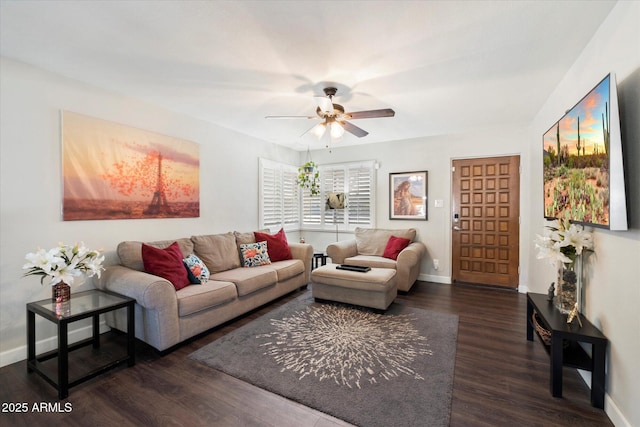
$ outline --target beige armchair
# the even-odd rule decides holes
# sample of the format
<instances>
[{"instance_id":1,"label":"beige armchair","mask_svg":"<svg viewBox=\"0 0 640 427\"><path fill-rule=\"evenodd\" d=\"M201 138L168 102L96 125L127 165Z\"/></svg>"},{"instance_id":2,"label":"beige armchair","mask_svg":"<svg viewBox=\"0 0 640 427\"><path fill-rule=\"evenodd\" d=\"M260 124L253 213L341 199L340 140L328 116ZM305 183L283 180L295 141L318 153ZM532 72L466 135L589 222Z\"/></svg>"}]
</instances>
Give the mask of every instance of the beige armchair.
<instances>
[{"instance_id":1,"label":"beige armchair","mask_svg":"<svg viewBox=\"0 0 640 427\"><path fill-rule=\"evenodd\" d=\"M326 251L332 262L336 264L361 265L377 268L391 268L396 270L396 284L399 291L409 291L417 279L420 272L421 261L427 249L422 242L415 241L416 230L412 228L396 230L355 228L355 239L333 243L328 246ZM391 236L409 239L411 243L399 253L396 260L383 257L384 251Z\"/></svg>"}]
</instances>

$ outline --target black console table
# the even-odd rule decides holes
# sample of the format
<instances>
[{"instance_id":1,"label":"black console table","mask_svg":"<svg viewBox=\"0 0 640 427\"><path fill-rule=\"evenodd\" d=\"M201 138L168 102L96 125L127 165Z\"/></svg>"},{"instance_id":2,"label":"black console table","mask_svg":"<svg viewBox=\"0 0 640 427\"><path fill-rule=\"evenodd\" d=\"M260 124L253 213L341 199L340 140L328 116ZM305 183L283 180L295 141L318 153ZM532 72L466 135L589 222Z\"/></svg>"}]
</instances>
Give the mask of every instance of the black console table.
<instances>
[{"instance_id":1,"label":"black console table","mask_svg":"<svg viewBox=\"0 0 640 427\"><path fill-rule=\"evenodd\" d=\"M559 312L555 307L553 301L548 301L546 294L527 293L527 340L533 341L533 330L532 317L534 311L538 313L538 318L546 329L551 331L551 344L545 347L550 354L550 389L553 397L562 397L562 371L563 365L585 370L592 371L591 390L591 405L598 408L604 409L605 379L605 361L608 339L590 322L586 318L579 314L582 324L582 328L576 318L571 324L567 324L567 316ZM578 343L590 343L592 347L592 354L590 357Z\"/></svg>"}]
</instances>

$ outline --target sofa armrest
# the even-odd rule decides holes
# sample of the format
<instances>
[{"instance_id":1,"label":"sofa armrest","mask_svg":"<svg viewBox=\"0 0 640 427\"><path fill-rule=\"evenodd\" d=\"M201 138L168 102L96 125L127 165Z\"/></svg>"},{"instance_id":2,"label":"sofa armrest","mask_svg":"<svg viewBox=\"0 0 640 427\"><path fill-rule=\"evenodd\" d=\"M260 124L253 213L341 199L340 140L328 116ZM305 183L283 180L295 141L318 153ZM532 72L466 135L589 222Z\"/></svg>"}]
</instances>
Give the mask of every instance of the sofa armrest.
<instances>
[{"instance_id":1,"label":"sofa armrest","mask_svg":"<svg viewBox=\"0 0 640 427\"><path fill-rule=\"evenodd\" d=\"M106 267L96 285L101 289L105 289L136 299L136 311L135 334L137 338L142 340L161 351L171 347L181 341L178 317L178 305L176 292L174 286L168 281L160 277L119 265ZM108 325L119 330L127 330L127 320L122 309L105 314Z\"/></svg>"},{"instance_id":2,"label":"sofa armrest","mask_svg":"<svg viewBox=\"0 0 640 427\"><path fill-rule=\"evenodd\" d=\"M173 285L168 281L160 277L143 272L131 269L120 265L114 265L106 268L102 273L100 278L97 282L97 286L101 289L105 289L136 299L137 304L145 308L152 309L161 309L174 306L177 311L177 302L176 291Z\"/></svg>"},{"instance_id":3,"label":"sofa armrest","mask_svg":"<svg viewBox=\"0 0 640 427\"><path fill-rule=\"evenodd\" d=\"M313 249L312 245L308 244L300 243L289 243L289 245L293 259L299 259L303 261L305 269L305 283L309 283L310 279L311 268L313 253Z\"/></svg>"},{"instance_id":4,"label":"sofa armrest","mask_svg":"<svg viewBox=\"0 0 640 427\"><path fill-rule=\"evenodd\" d=\"M413 242L402 250L398 255L397 260L397 264L411 266L415 265L421 262L421 260L426 250L425 245L421 242Z\"/></svg>"},{"instance_id":5,"label":"sofa armrest","mask_svg":"<svg viewBox=\"0 0 640 427\"><path fill-rule=\"evenodd\" d=\"M419 276L421 265L421 261L426 251L426 246L421 242L413 242L399 253L396 262L396 281L398 285L398 290L408 292L411 288Z\"/></svg>"},{"instance_id":6,"label":"sofa armrest","mask_svg":"<svg viewBox=\"0 0 640 427\"><path fill-rule=\"evenodd\" d=\"M326 250L327 254L331 259L333 264L340 264L344 263L345 258L356 256L358 254L357 252L356 239L333 243L328 245Z\"/></svg>"}]
</instances>

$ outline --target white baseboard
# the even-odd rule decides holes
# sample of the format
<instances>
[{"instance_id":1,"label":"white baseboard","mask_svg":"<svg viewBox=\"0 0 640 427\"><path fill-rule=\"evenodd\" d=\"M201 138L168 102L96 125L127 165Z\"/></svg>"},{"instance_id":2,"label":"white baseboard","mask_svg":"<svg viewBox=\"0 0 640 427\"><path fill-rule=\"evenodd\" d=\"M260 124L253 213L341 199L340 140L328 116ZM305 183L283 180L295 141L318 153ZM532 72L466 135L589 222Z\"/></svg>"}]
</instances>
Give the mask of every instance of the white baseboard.
<instances>
[{"instance_id":1,"label":"white baseboard","mask_svg":"<svg viewBox=\"0 0 640 427\"><path fill-rule=\"evenodd\" d=\"M444 284L451 284L451 278L447 276L440 276L424 274L419 274L418 279L418 280L432 282Z\"/></svg>"},{"instance_id":2,"label":"white baseboard","mask_svg":"<svg viewBox=\"0 0 640 427\"><path fill-rule=\"evenodd\" d=\"M27 359L27 346L23 345L0 353L0 367L2 367ZM68 332L68 341L70 344L92 337L92 325L73 330ZM44 353L53 350L57 350L57 336L53 336L36 342L36 347L38 354ZM109 331L110 329L103 320L100 324L100 332L101 334Z\"/></svg>"},{"instance_id":3,"label":"white baseboard","mask_svg":"<svg viewBox=\"0 0 640 427\"><path fill-rule=\"evenodd\" d=\"M629 422L620 410L608 393L605 393L605 398L604 407L605 412L613 424L617 427L632 427L631 423ZM585 382L588 387L591 388L591 372L579 369L577 369L579 374Z\"/></svg>"}]
</instances>

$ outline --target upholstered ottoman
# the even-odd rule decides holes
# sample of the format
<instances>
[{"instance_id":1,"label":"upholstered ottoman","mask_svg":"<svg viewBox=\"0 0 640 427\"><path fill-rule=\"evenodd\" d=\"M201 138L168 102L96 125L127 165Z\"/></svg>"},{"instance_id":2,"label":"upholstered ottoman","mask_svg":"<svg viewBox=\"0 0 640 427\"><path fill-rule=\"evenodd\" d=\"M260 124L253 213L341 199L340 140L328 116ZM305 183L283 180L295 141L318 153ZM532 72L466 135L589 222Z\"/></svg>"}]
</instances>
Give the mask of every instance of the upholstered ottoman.
<instances>
[{"instance_id":1,"label":"upholstered ottoman","mask_svg":"<svg viewBox=\"0 0 640 427\"><path fill-rule=\"evenodd\" d=\"M340 302L382 310L386 310L398 294L395 280L396 270L387 268L373 268L366 272L359 272L337 269L337 264L328 264L311 271L312 293L313 297L318 300L326 300Z\"/></svg>"}]
</instances>

